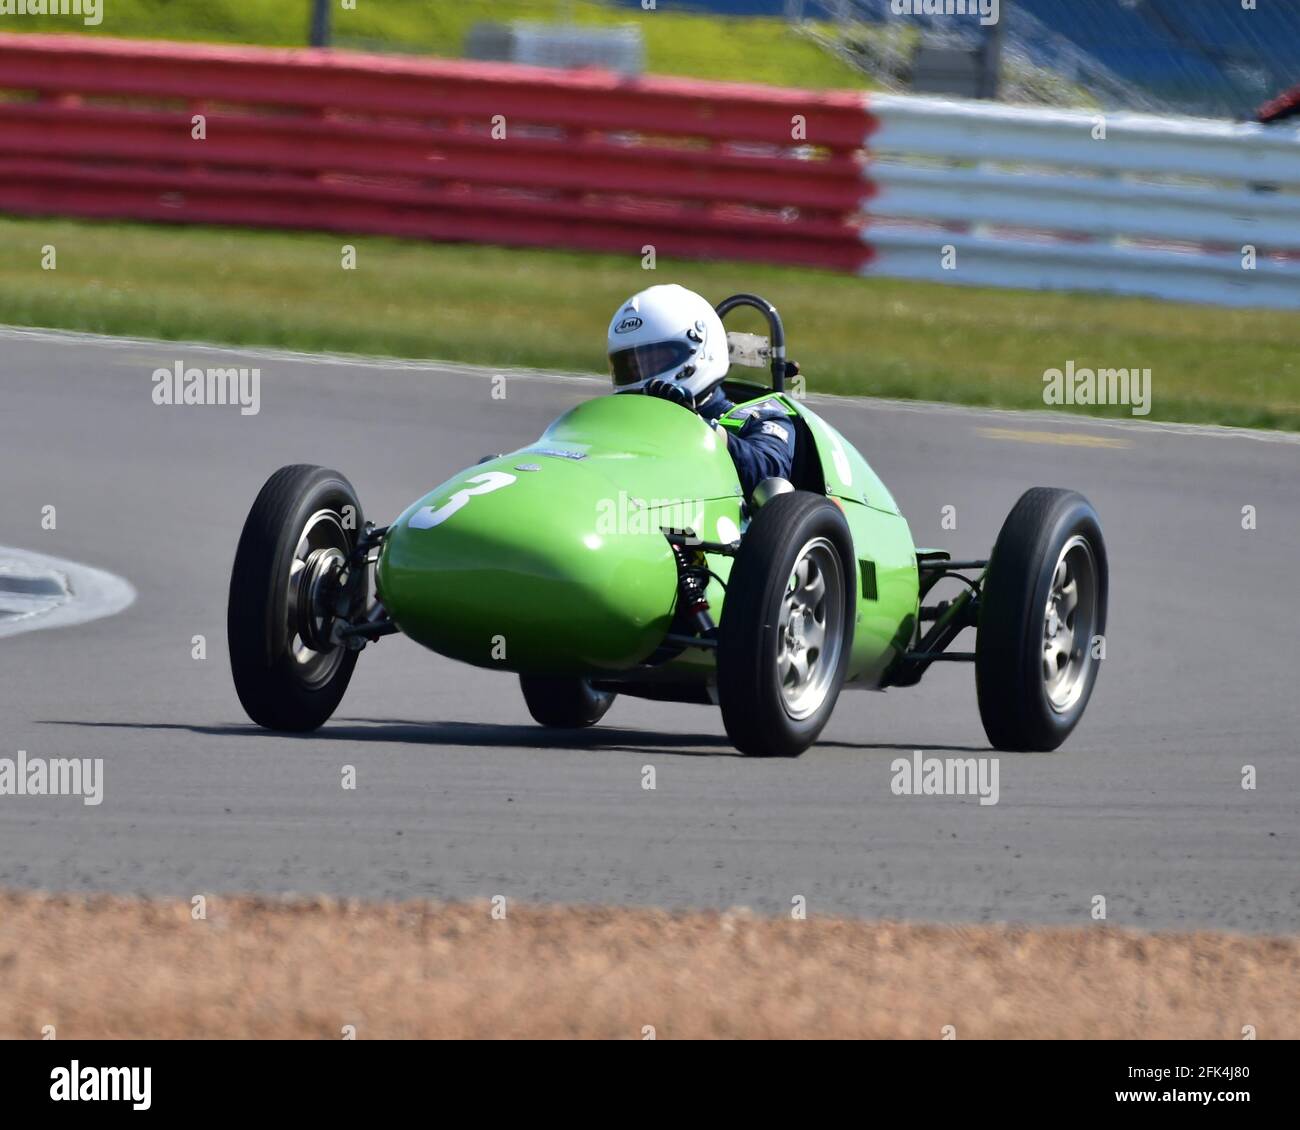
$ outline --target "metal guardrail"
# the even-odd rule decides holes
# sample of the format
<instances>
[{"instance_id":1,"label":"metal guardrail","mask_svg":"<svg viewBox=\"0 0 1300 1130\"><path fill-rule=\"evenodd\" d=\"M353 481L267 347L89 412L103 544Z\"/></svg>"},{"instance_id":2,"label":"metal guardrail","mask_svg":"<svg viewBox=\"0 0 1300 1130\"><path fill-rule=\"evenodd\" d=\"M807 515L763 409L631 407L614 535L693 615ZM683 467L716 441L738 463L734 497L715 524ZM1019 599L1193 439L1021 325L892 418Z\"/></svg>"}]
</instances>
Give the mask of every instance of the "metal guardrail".
<instances>
[{"instance_id":1,"label":"metal guardrail","mask_svg":"<svg viewBox=\"0 0 1300 1130\"><path fill-rule=\"evenodd\" d=\"M1096 290L1237 305L1300 307L1300 130L1197 119L1028 108L901 96L876 96L869 103L877 128L872 136L865 238L875 253L866 273L987 286Z\"/></svg>"}]
</instances>

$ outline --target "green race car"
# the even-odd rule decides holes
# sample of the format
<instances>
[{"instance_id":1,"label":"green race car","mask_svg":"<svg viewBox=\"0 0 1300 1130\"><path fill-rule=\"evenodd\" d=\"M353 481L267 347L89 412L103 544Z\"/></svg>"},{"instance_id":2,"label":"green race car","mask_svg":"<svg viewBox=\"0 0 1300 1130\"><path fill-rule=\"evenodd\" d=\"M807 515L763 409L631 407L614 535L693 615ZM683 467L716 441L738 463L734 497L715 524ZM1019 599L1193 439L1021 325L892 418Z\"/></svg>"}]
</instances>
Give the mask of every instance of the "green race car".
<instances>
[{"instance_id":1,"label":"green race car","mask_svg":"<svg viewBox=\"0 0 1300 1130\"><path fill-rule=\"evenodd\" d=\"M1011 509L988 560L953 560L946 552L916 548L907 522L882 481L849 442L785 387L798 368L786 358L784 328L770 302L740 294L719 305L718 314L752 306L767 317L769 336L729 334L733 364L762 365L771 382L728 379L723 389L737 407L719 423L739 428L747 405L779 406L798 440L790 479L764 479L746 499L723 437L689 409L645 395L598 396L559 417L533 444L464 469L417 500L385 528L366 523L354 488L339 472L300 464L276 471L258 494L239 540L229 589L228 638L235 687L251 720L272 729L304 732L332 716L365 644L398 631L439 653L480 667L517 672L530 714L543 726L580 727L597 723L618 694L719 706L730 740L749 755L797 755L817 739L844 687L878 689L915 684L936 660L974 663L980 716L994 748L1044 751L1059 747L1081 718L1097 676L1107 608L1108 562L1097 515L1074 491L1034 487ZM954 598L935 602L931 592L945 579L962 585ZM967 627L976 630L974 651L947 650Z\"/></svg>"}]
</instances>

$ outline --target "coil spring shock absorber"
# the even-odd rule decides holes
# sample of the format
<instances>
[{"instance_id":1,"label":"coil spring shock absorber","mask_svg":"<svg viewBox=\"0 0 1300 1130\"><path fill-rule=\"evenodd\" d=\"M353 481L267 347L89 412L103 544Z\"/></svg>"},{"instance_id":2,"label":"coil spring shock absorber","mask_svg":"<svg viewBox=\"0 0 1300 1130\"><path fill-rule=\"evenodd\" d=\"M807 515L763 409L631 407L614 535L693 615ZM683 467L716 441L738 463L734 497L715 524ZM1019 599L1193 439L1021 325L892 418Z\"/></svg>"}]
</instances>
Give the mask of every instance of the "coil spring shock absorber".
<instances>
[{"instance_id":1,"label":"coil spring shock absorber","mask_svg":"<svg viewBox=\"0 0 1300 1130\"><path fill-rule=\"evenodd\" d=\"M673 543L672 547L678 564L679 615L701 635L706 635L714 631L715 625L710 613L707 595L710 574L704 552Z\"/></svg>"}]
</instances>

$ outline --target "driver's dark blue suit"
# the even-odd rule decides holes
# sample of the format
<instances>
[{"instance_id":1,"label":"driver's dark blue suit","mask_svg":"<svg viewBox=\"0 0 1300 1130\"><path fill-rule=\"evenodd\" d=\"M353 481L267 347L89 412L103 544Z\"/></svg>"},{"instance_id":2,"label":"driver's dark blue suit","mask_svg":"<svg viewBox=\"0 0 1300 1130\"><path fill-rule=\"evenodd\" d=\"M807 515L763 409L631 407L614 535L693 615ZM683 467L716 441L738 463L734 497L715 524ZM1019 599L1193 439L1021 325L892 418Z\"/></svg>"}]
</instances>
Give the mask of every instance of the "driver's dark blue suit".
<instances>
[{"instance_id":1,"label":"driver's dark blue suit","mask_svg":"<svg viewBox=\"0 0 1300 1130\"><path fill-rule=\"evenodd\" d=\"M747 406L739 411L747 417L739 430L728 430L728 450L735 464L745 496L749 497L756 485L766 477L791 478L795 452L795 433L790 418L776 401L767 401ZM697 409L703 419L713 422L730 412L735 407L719 386Z\"/></svg>"}]
</instances>

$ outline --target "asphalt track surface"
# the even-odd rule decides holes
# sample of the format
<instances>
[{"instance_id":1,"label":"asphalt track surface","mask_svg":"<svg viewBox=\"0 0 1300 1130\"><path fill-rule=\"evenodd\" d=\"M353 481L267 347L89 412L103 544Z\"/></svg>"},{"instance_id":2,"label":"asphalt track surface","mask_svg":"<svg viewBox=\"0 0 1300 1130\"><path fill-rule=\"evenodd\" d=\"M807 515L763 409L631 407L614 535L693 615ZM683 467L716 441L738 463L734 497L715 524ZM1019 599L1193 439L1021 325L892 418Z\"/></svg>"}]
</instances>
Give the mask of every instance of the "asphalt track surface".
<instances>
[{"instance_id":1,"label":"asphalt track surface","mask_svg":"<svg viewBox=\"0 0 1300 1130\"><path fill-rule=\"evenodd\" d=\"M138 601L112 618L0 640L0 756L103 758L104 803L92 808L71 797L0 797L0 886L183 895L238 891L729 907L784 914L801 895L809 912L925 920L1087 923L1099 894L1111 925L1281 932L1300 930L1300 635L1295 594L1300 548L1300 446L1290 438L862 401L812 400L872 461L909 516L917 543L982 556L1020 492L1031 485L1069 485L1089 495L1102 516L1113 568L1108 653L1085 721L1056 755L999 755L1000 801L893 795L891 761L919 749L932 756L988 756L968 666L939 666L915 689L845 693L820 744L795 761L746 760L733 754L714 709L621 699L595 730L559 735L532 726L513 677L459 666L396 636L366 650L336 719L315 735L281 737L255 729L240 711L226 661L224 623L230 562L243 519L261 483L280 464L317 461L351 477L371 518L385 523L422 492L480 456L528 443L558 413L603 389L591 380L511 373L504 400L492 398L492 371L0 331L0 542L110 570L136 587ZM153 405L151 374L157 367L235 363L261 367L261 411ZM956 507L957 531L940 528L942 506ZM57 529L40 528L44 505L56 506ZM191 658L193 636L206 636L207 659ZM340 787L345 765L357 767L357 789ZM645 765L656 767L656 790L641 788ZM1246 505L1257 508L1257 529L1241 528ZM1249 764L1259 787L1241 788Z\"/></svg>"}]
</instances>

